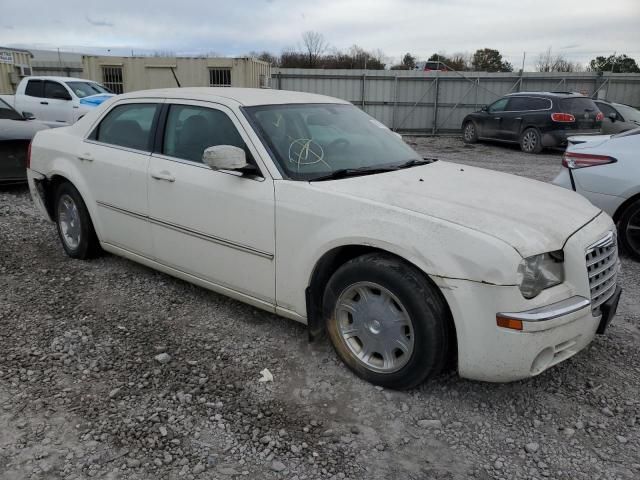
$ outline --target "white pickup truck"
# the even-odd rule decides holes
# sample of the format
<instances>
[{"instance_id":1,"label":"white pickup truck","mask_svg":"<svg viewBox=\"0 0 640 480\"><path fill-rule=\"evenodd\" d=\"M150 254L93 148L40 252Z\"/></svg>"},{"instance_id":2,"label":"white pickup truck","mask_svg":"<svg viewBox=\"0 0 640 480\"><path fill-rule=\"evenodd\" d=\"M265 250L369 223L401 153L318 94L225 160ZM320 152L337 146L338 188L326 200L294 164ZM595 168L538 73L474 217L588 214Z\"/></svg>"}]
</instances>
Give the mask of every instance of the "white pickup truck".
<instances>
[{"instance_id":1,"label":"white pickup truck","mask_svg":"<svg viewBox=\"0 0 640 480\"><path fill-rule=\"evenodd\" d=\"M108 89L96 82L84 79L68 77L32 76L23 79L18 86L15 95L4 95L0 96L4 100L27 118L35 118L52 127L66 126L74 123L85 114L108 99L114 96Z\"/></svg>"}]
</instances>

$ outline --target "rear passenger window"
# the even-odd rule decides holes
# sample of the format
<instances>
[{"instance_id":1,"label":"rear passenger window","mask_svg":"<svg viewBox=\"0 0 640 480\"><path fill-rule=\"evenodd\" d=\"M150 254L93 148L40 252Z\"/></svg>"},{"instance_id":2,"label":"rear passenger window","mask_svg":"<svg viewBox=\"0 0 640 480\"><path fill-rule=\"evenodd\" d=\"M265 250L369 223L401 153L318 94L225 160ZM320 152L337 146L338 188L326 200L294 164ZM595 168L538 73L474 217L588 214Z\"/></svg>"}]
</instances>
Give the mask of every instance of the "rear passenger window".
<instances>
[{"instance_id":1,"label":"rear passenger window","mask_svg":"<svg viewBox=\"0 0 640 480\"><path fill-rule=\"evenodd\" d=\"M25 95L34 97L38 97L43 98L43 80L28 80L25 90Z\"/></svg>"},{"instance_id":2,"label":"rear passenger window","mask_svg":"<svg viewBox=\"0 0 640 480\"><path fill-rule=\"evenodd\" d=\"M613 108L606 104L600 103L596 103L597 106L604 115L606 117L608 117L612 113L617 115L617 113Z\"/></svg>"},{"instance_id":3,"label":"rear passenger window","mask_svg":"<svg viewBox=\"0 0 640 480\"><path fill-rule=\"evenodd\" d=\"M509 102L507 110L510 111L528 111L545 110L550 108L551 104L550 100L542 98L526 97L512 97Z\"/></svg>"},{"instance_id":4,"label":"rear passenger window","mask_svg":"<svg viewBox=\"0 0 640 480\"><path fill-rule=\"evenodd\" d=\"M90 138L103 143L145 151L151 151L151 131L154 118L158 109L158 105L146 103L144 104L129 104L117 106L110 111L93 132Z\"/></svg>"},{"instance_id":5,"label":"rear passenger window","mask_svg":"<svg viewBox=\"0 0 640 480\"><path fill-rule=\"evenodd\" d=\"M231 145L245 150L248 162L253 163L250 152L232 121L224 112L215 109L195 106L181 105L171 105L167 118L162 153L170 156L195 162L202 162L202 157L205 149L211 146L224 145Z\"/></svg>"},{"instance_id":6,"label":"rear passenger window","mask_svg":"<svg viewBox=\"0 0 640 480\"><path fill-rule=\"evenodd\" d=\"M71 100L71 96L64 86L57 82L51 81L46 81L44 88L44 96L45 98L65 100Z\"/></svg>"}]
</instances>

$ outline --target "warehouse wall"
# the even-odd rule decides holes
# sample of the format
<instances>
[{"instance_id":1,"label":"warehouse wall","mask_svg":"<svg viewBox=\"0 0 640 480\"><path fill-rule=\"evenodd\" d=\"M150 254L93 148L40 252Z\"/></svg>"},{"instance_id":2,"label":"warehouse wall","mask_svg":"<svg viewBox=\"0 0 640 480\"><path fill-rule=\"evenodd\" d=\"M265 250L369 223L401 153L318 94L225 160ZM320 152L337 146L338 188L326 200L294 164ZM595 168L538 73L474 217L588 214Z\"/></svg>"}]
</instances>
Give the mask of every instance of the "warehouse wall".
<instances>
[{"instance_id":1,"label":"warehouse wall","mask_svg":"<svg viewBox=\"0 0 640 480\"><path fill-rule=\"evenodd\" d=\"M23 65L31 68L31 53L23 50L13 50L0 47L0 94L15 94L15 88L21 79L18 66Z\"/></svg>"},{"instance_id":2,"label":"warehouse wall","mask_svg":"<svg viewBox=\"0 0 640 480\"><path fill-rule=\"evenodd\" d=\"M541 73L533 72L517 73L388 71L295 69L274 69L271 82L272 88L317 93L348 100L391 128L401 131L427 133L459 131L463 118L468 114L508 93L523 91L575 91L597 98L605 98L611 101L640 106L640 74L558 73Z\"/></svg>"},{"instance_id":3,"label":"warehouse wall","mask_svg":"<svg viewBox=\"0 0 640 480\"><path fill-rule=\"evenodd\" d=\"M269 64L250 58L193 58L159 57L123 57L101 56L83 56L83 77L104 83L103 72L103 67L122 67L124 92L155 88L178 87L174 73L182 87L195 86L210 86L209 69L214 68L229 68L231 72L231 86L238 87L261 87L261 77L268 81L271 75L271 68Z\"/></svg>"}]
</instances>

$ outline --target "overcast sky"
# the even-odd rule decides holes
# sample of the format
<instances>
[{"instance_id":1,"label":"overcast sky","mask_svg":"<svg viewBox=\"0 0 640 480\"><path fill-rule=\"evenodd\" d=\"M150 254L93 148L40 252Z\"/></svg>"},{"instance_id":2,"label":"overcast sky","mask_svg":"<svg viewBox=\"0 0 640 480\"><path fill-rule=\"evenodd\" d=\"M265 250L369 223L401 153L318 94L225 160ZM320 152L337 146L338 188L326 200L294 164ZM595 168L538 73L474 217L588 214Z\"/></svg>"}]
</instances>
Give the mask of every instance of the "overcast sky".
<instances>
[{"instance_id":1,"label":"overcast sky","mask_svg":"<svg viewBox=\"0 0 640 480\"><path fill-rule=\"evenodd\" d=\"M243 55L253 50L268 50L278 54L283 48L299 45L302 32L310 30L321 32L331 46L343 49L355 43L367 49L380 49L395 63L407 50L424 59L435 52L471 52L484 47L497 48L518 69L526 50L528 68L532 68L539 54L549 47L575 61L585 62L597 55L626 53L640 61L640 0L301 0L200 0L113 0L98 2L83 0L29 0L8 2L2 9L0 20L0 45L67 50L91 53L129 54L135 52L170 51L179 54L201 54L213 52L227 56Z\"/></svg>"}]
</instances>

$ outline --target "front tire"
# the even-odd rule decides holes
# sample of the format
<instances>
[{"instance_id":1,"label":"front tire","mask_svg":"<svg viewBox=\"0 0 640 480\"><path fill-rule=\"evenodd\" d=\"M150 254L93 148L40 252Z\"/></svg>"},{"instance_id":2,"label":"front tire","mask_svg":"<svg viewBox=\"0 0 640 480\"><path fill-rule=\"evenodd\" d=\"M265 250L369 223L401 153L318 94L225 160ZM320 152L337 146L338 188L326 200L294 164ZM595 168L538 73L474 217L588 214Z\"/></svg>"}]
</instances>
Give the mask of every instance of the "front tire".
<instances>
[{"instance_id":1,"label":"front tire","mask_svg":"<svg viewBox=\"0 0 640 480\"><path fill-rule=\"evenodd\" d=\"M82 259L87 259L98 255L101 250L89 213L81 196L75 187L70 182L62 182L55 191L55 219L58 232L64 250L71 258Z\"/></svg>"},{"instance_id":2,"label":"front tire","mask_svg":"<svg viewBox=\"0 0 640 480\"><path fill-rule=\"evenodd\" d=\"M324 294L323 303L329 337L338 355L355 374L374 384L393 389L404 389L411 388L440 373L447 363L449 348L449 311L440 293L418 269L390 255L374 253L352 259L339 268L329 280Z\"/></svg>"},{"instance_id":3,"label":"front tire","mask_svg":"<svg viewBox=\"0 0 640 480\"><path fill-rule=\"evenodd\" d=\"M537 129L533 128L529 128L522 132L520 139L520 146L522 151L526 153L536 154L541 152L543 148L542 142L542 138L540 133Z\"/></svg>"},{"instance_id":4,"label":"front tire","mask_svg":"<svg viewBox=\"0 0 640 480\"><path fill-rule=\"evenodd\" d=\"M630 254L635 260L640 261L640 199L638 199L625 209L618 223L618 229L620 242L626 252Z\"/></svg>"},{"instance_id":5,"label":"front tire","mask_svg":"<svg viewBox=\"0 0 640 480\"><path fill-rule=\"evenodd\" d=\"M463 139L465 143L472 144L477 142L478 140L477 130L475 125L473 121L467 121L463 126Z\"/></svg>"}]
</instances>

